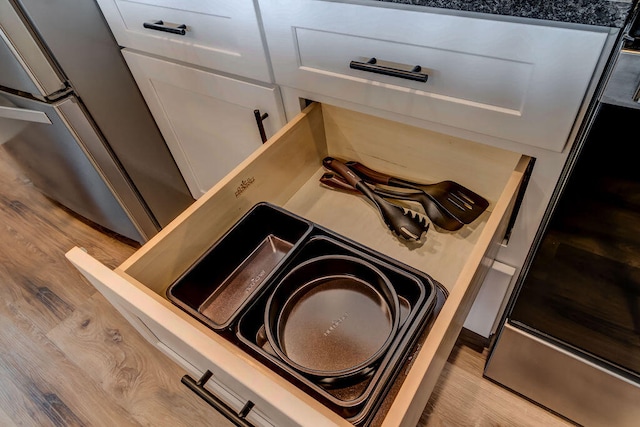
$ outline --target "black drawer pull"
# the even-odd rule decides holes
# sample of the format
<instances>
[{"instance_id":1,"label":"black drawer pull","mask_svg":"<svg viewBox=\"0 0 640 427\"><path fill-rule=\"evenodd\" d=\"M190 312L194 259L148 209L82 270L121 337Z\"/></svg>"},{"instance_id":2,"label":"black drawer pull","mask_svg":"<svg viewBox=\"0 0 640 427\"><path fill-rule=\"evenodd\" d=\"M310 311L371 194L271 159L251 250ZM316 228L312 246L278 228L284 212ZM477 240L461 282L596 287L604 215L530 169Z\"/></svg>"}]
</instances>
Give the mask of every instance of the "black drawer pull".
<instances>
[{"instance_id":1,"label":"black drawer pull","mask_svg":"<svg viewBox=\"0 0 640 427\"><path fill-rule=\"evenodd\" d=\"M212 372L207 370L198 381L195 380L188 375L184 375L180 381L190 389L208 404L218 411L234 424L240 427L255 427L245 419L248 414L254 406L253 402L247 400L247 402L240 412L236 413L234 409L229 406L219 398L203 387L212 376Z\"/></svg>"},{"instance_id":2,"label":"black drawer pull","mask_svg":"<svg viewBox=\"0 0 640 427\"><path fill-rule=\"evenodd\" d=\"M187 28L185 24L177 25L173 25L165 24L163 20L159 20L152 22L147 22L143 23L143 27L149 29L171 33L173 34L184 35L186 34L186 28Z\"/></svg>"},{"instance_id":3,"label":"black drawer pull","mask_svg":"<svg viewBox=\"0 0 640 427\"><path fill-rule=\"evenodd\" d=\"M350 68L359 70L401 78L421 82L427 82L428 76L427 74L421 72L422 69L420 65L416 65L413 69L409 71L385 66L379 65L378 66L376 58L372 58L366 62L352 61L350 63Z\"/></svg>"}]
</instances>

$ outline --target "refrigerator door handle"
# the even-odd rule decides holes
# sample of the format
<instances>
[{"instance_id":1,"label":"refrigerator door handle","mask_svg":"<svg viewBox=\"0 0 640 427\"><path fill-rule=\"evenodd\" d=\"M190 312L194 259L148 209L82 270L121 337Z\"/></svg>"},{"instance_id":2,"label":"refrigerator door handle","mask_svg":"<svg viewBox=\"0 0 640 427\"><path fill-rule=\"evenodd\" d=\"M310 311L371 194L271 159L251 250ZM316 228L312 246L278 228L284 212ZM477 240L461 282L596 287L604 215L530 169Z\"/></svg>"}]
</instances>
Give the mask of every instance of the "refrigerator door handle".
<instances>
[{"instance_id":1,"label":"refrigerator door handle","mask_svg":"<svg viewBox=\"0 0 640 427\"><path fill-rule=\"evenodd\" d=\"M14 107L0 106L0 118L19 120L47 124L52 124L48 116L42 111L32 110Z\"/></svg>"}]
</instances>

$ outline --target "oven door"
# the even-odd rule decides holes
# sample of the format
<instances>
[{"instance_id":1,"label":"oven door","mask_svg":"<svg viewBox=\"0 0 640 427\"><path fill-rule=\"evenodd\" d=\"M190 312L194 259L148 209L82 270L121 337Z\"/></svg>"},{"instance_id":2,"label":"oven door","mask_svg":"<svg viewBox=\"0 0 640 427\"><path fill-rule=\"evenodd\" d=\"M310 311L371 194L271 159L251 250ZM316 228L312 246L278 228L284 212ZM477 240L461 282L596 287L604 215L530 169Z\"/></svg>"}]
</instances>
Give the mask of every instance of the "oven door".
<instances>
[{"instance_id":1,"label":"oven door","mask_svg":"<svg viewBox=\"0 0 640 427\"><path fill-rule=\"evenodd\" d=\"M588 130L575 151L556 190L558 195L549 209L549 220L541 230L535 247L530 254L507 311L507 318L488 359L485 376L580 424L616 426L635 426L640 418L640 284L640 174L636 157L632 155L634 127L640 120L638 93L640 81L640 52L622 49L611 70Z\"/></svg>"}]
</instances>

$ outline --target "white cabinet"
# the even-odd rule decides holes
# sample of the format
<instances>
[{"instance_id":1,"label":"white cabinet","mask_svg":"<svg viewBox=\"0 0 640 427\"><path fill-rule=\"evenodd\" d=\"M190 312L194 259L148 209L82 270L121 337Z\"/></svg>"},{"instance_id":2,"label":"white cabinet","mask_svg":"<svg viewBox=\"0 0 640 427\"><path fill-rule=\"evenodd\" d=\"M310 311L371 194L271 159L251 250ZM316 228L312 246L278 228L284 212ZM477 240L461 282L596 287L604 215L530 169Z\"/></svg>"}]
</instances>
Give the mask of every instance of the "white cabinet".
<instances>
[{"instance_id":1,"label":"white cabinet","mask_svg":"<svg viewBox=\"0 0 640 427\"><path fill-rule=\"evenodd\" d=\"M264 133L267 138L286 123L279 90L273 83L254 3L250 0L229 2L219 0L203 1L189 0L98 0L100 7L118 43L124 47L123 55L194 198L198 198L263 143L258 123L264 125ZM259 117L266 114L265 120L256 120L256 109Z\"/></svg>"},{"instance_id":2,"label":"white cabinet","mask_svg":"<svg viewBox=\"0 0 640 427\"><path fill-rule=\"evenodd\" d=\"M451 292L437 320L390 395L376 420L385 425L415 425L463 324L483 336L489 336L533 238L563 166L580 117L591 94L613 33L601 28L578 28L437 12L429 8L399 8L374 2L343 2L312 0L209 1L163 0L140 1L98 0L141 90L197 202L113 273L76 248L67 255L71 261L151 342L197 376L210 370L230 405L238 410L247 399L256 404L250 419L258 424L291 425L347 425L346 421L269 368L167 301L166 289L256 202L269 201L433 276ZM322 158L327 155L357 160L388 173L428 183L452 179L488 198L491 206L478 222L456 233L431 232L426 246L408 249L385 229L372 233L371 224L380 224L379 214L363 201L318 187ZM529 177L529 184L509 241L502 242L521 185ZM263 122L270 140L262 145L252 112L257 109L270 116ZM184 29L187 36L144 27L146 21L180 32ZM300 113L302 100L320 101ZM527 177L532 156L536 160L532 175ZM263 22L267 48L259 34ZM290 122L286 124L281 92ZM258 5L262 16L258 19L253 4Z\"/></svg>"},{"instance_id":3,"label":"white cabinet","mask_svg":"<svg viewBox=\"0 0 640 427\"><path fill-rule=\"evenodd\" d=\"M288 124L116 270L112 272L77 247L68 253L68 257L89 280L155 345L184 366L196 377L209 370L228 393L253 402L258 415L278 426L297 426L350 425L347 421L270 368L171 303L166 296L166 289L221 236L256 203L268 201L430 275L445 286L449 294L438 316L398 378L397 386L390 389L380 410L376 414L376 424L415 426L453 346L481 283L490 267L505 230L530 157L327 105L313 104ZM460 165L459 181L480 188L490 202L489 208L472 226L459 233L439 233L432 230L423 245L404 244L386 228L375 208L362 198L325 188L318 183L323 173L322 160L326 155L357 160L388 173L420 179L442 179L444 171ZM227 402L237 410L242 404Z\"/></svg>"},{"instance_id":4,"label":"white cabinet","mask_svg":"<svg viewBox=\"0 0 640 427\"><path fill-rule=\"evenodd\" d=\"M438 124L560 152L566 144L608 35L607 29L590 28L586 30L494 19L438 13L428 8L403 9L366 4L309 0L264 0L259 3L276 82L280 85L343 100ZM429 77L424 82L406 79L421 76ZM422 69L418 72L410 71L417 66Z\"/></svg>"},{"instance_id":5,"label":"white cabinet","mask_svg":"<svg viewBox=\"0 0 640 427\"><path fill-rule=\"evenodd\" d=\"M269 115L262 122L267 136L271 136L286 123L278 89L272 85L263 85L251 83L125 49L123 53L129 67L152 113L193 196L197 199L262 144L261 137L254 113L256 109Z\"/></svg>"}]
</instances>

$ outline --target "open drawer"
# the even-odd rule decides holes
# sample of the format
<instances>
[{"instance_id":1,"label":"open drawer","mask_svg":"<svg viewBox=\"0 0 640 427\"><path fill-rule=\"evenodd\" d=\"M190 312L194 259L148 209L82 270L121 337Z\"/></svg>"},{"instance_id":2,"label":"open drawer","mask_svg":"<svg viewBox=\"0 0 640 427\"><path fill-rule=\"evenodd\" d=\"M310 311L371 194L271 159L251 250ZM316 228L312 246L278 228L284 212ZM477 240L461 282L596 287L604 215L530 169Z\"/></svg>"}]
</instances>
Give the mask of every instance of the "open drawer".
<instances>
[{"instance_id":1,"label":"open drawer","mask_svg":"<svg viewBox=\"0 0 640 427\"><path fill-rule=\"evenodd\" d=\"M313 103L113 272L77 247L69 251L67 257L137 328L147 339L198 377L209 370L216 382L214 390L235 411L241 411L246 401L255 404L246 417L253 424L294 425L350 425L347 421L221 336L170 302L166 296L166 289L257 203L267 201L428 274L447 288L449 295L427 335L416 347L410 361L395 381L371 424L395 426L416 424L452 348L483 279L502 240L530 159L519 154L330 106ZM363 198L325 188L318 181L323 172L322 160L326 155L359 161L373 168L399 176L427 182L449 179L459 182L487 198L491 205L475 222L455 232L430 229L423 245L404 244L385 227L376 209Z\"/></svg>"}]
</instances>

